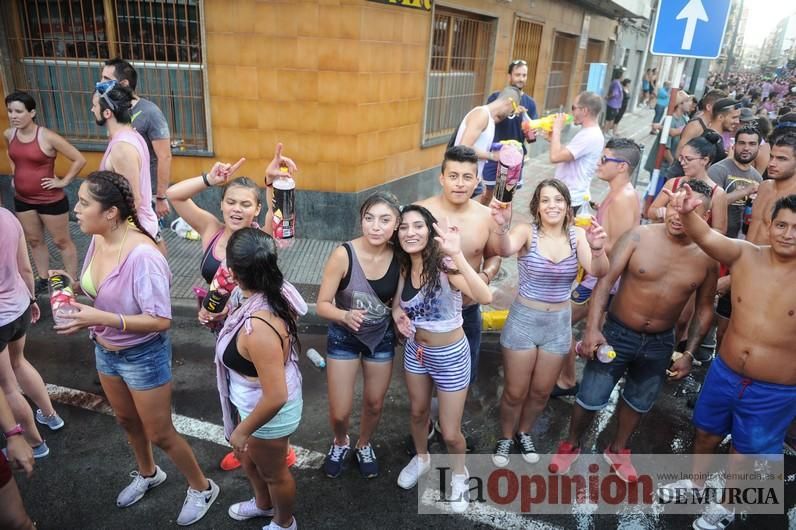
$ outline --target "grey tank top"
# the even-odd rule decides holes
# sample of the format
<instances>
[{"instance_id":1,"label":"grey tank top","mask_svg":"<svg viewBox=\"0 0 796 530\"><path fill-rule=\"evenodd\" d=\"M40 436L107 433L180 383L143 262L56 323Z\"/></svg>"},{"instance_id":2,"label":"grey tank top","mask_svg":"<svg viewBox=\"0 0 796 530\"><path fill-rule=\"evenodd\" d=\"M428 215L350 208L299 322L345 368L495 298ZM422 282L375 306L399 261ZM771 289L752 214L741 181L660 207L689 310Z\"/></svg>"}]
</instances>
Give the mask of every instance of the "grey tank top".
<instances>
[{"instance_id":1,"label":"grey tank top","mask_svg":"<svg viewBox=\"0 0 796 530\"><path fill-rule=\"evenodd\" d=\"M359 331L353 332L349 328L345 328L347 332L353 335L373 352L375 347L382 341L386 332L392 321L391 308L381 300L371 285L362 269L352 243L344 243L350 252L350 278L346 287L337 291L335 298L335 303L338 308L346 310L366 310L365 316ZM397 288L397 277L396 284L393 288L393 293Z\"/></svg>"}]
</instances>

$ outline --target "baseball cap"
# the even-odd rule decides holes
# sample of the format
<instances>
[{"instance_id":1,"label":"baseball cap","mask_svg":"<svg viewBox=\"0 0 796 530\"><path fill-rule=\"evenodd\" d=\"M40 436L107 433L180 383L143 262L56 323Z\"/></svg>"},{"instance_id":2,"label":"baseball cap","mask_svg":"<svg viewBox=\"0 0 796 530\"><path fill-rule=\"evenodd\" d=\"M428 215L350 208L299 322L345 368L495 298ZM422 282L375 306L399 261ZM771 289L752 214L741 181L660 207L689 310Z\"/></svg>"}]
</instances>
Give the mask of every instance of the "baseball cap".
<instances>
[{"instance_id":1,"label":"baseball cap","mask_svg":"<svg viewBox=\"0 0 796 530\"><path fill-rule=\"evenodd\" d=\"M744 123L745 122L751 122L756 120L753 111L749 108L742 108L740 114L740 122Z\"/></svg>"},{"instance_id":2,"label":"baseball cap","mask_svg":"<svg viewBox=\"0 0 796 530\"><path fill-rule=\"evenodd\" d=\"M733 99L729 98L724 98L715 102L713 106L713 115L723 112L734 109L740 108L741 103Z\"/></svg>"}]
</instances>

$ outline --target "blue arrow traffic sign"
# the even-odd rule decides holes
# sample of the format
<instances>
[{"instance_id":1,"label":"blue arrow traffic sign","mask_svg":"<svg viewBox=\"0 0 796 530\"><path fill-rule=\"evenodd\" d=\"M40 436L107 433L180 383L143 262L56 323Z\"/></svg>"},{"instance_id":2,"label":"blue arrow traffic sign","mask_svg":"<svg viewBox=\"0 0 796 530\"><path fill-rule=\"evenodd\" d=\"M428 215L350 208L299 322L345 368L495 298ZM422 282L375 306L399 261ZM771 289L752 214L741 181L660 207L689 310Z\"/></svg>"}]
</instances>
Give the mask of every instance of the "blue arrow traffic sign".
<instances>
[{"instance_id":1,"label":"blue arrow traffic sign","mask_svg":"<svg viewBox=\"0 0 796 530\"><path fill-rule=\"evenodd\" d=\"M651 47L651 54L713 59L719 56L730 10L731 0L660 0L658 11L656 16Z\"/></svg>"}]
</instances>

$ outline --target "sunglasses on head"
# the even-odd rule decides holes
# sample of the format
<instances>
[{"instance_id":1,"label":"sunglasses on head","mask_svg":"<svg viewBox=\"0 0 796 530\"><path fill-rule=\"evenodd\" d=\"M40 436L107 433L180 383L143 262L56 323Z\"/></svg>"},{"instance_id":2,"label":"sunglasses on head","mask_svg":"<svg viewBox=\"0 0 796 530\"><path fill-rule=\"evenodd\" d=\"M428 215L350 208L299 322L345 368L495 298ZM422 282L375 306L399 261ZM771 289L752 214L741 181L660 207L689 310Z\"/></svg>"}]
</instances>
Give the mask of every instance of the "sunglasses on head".
<instances>
[{"instance_id":1,"label":"sunglasses on head","mask_svg":"<svg viewBox=\"0 0 796 530\"><path fill-rule=\"evenodd\" d=\"M108 80L95 83L95 90L102 100L103 99L112 111L115 111L117 108L116 104L107 96L108 92L113 89L116 85L118 81L112 80Z\"/></svg>"},{"instance_id":2,"label":"sunglasses on head","mask_svg":"<svg viewBox=\"0 0 796 530\"><path fill-rule=\"evenodd\" d=\"M513 67L519 65L527 65L527 62L524 60L515 60L510 63L511 64L509 65Z\"/></svg>"}]
</instances>

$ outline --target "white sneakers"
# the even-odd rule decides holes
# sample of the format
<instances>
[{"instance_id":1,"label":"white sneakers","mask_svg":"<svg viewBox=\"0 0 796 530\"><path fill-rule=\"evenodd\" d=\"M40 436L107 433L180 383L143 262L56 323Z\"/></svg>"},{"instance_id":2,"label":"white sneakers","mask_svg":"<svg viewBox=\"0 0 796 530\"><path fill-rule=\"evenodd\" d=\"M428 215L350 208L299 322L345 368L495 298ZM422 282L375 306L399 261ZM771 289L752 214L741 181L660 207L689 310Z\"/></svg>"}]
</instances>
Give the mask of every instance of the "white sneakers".
<instances>
[{"instance_id":1,"label":"white sneakers","mask_svg":"<svg viewBox=\"0 0 796 530\"><path fill-rule=\"evenodd\" d=\"M144 477L136 471L132 471L130 475L134 480L118 494L116 503L118 507L123 508L128 507L137 502L144 496L147 491L163 483L167 479L167 474L158 466L156 466L155 474L151 477Z\"/></svg>"},{"instance_id":2,"label":"white sneakers","mask_svg":"<svg viewBox=\"0 0 796 530\"><path fill-rule=\"evenodd\" d=\"M455 513L462 513L466 511L469 504L469 473L465 467L465 473L460 475L458 474L452 474L451 485L451 493L449 499L452 511Z\"/></svg>"},{"instance_id":3,"label":"white sneakers","mask_svg":"<svg viewBox=\"0 0 796 530\"><path fill-rule=\"evenodd\" d=\"M397 482L399 487L408 490L415 487L420 477L429 471L431 466L430 457L428 454L425 459L424 459L417 455L415 455L411 460L408 465L403 468L399 475Z\"/></svg>"}]
</instances>

